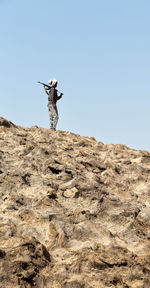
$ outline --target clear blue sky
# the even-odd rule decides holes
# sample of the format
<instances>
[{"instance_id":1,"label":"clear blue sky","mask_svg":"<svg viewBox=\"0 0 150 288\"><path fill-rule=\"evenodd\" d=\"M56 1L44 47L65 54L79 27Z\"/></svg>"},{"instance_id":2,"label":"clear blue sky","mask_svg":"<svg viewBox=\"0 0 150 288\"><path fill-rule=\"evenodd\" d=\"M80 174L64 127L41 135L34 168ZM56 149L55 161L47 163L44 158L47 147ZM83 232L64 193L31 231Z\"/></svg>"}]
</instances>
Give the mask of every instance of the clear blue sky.
<instances>
[{"instance_id":1,"label":"clear blue sky","mask_svg":"<svg viewBox=\"0 0 150 288\"><path fill-rule=\"evenodd\" d=\"M36 81L47 81L54 76L58 81L58 90L64 91L64 98L58 102L59 117L58 129L72 132L85 136L93 136L99 141L106 143L114 143L124 144L135 149L150 150L150 135L149 131L150 113L150 0L145 0L13 0L0 0L0 92L1 96L0 115L19 125L30 127L34 125L49 128L49 121L47 107L47 96L40 85Z\"/></svg>"}]
</instances>

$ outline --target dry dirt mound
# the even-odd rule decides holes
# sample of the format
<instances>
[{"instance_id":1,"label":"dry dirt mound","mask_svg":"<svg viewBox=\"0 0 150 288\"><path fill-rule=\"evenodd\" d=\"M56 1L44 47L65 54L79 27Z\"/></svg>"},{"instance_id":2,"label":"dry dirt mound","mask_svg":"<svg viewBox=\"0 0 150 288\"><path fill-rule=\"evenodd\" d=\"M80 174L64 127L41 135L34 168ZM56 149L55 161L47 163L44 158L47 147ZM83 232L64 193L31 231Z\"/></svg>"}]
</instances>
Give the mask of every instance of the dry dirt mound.
<instances>
[{"instance_id":1,"label":"dry dirt mound","mask_svg":"<svg viewBox=\"0 0 150 288\"><path fill-rule=\"evenodd\" d=\"M63 288L103 288L107 287L130 288L150 288L150 154L145 151L138 151L130 149L124 145L105 145L100 142L96 142L94 138L85 137L62 131L53 131L36 127L27 128L19 127L0 117L0 288L14 287Z\"/></svg>"}]
</instances>

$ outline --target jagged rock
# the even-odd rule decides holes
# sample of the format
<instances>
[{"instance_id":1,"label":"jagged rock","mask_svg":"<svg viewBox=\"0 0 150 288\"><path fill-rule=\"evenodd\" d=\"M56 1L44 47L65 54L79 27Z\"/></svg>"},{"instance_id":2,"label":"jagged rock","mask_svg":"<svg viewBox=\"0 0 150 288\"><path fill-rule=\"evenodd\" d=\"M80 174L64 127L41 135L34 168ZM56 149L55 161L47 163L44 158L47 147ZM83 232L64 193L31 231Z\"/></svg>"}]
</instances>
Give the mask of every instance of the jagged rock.
<instances>
[{"instance_id":1,"label":"jagged rock","mask_svg":"<svg viewBox=\"0 0 150 288\"><path fill-rule=\"evenodd\" d=\"M2 117L0 117L0 126L3 126L8 128L12 127L16 127L16 125L15 125L10 121L9 121Z\"/></svg>"},{"instance_id":2,"label":"jagged rock","mask_svg":"<svg viewBox=\"0 0 150 288\"><path fill-rule=\"evenodd\" d=\"M54 131L40 128L36 126L29 128L19 127L4 118L0 118L0 260L0 287L7 288L11 287L64 288L102 288L106 287L131 288L150 288L150 154L146 151L139 151L133 150L123 145L105 145L100 142L96 142L95 138L82 137L65 131Z\"/></svg>"}]
</instances>

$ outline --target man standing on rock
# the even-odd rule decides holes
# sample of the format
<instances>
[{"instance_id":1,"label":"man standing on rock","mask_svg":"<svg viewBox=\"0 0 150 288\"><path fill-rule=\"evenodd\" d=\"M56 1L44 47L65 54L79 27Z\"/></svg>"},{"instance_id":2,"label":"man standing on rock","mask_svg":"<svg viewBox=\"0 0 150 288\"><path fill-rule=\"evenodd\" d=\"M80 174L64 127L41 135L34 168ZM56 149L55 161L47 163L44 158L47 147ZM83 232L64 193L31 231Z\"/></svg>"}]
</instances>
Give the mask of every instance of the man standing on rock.
<instances>
[{"instance_id":1,"label":"man standing on rock","mask_svg":"<svg viewBox=\"0 0 150 288\"><path fill-rule=\"evenodd\" d=\"M56 130L56 128L59 116L58 117L58 112L56 104L57 100L61 99L61 98L63 94L64 93L60 93L60 96L58 96L58 92L56 88L57 86L57 80L54 78L53 78L48 81L49 85L47 85L51 88L47 88L47 86L44 86L45 92L47 93L48 97L48 107L50 123L50 129Z\"/></svg>"}]
</instances>

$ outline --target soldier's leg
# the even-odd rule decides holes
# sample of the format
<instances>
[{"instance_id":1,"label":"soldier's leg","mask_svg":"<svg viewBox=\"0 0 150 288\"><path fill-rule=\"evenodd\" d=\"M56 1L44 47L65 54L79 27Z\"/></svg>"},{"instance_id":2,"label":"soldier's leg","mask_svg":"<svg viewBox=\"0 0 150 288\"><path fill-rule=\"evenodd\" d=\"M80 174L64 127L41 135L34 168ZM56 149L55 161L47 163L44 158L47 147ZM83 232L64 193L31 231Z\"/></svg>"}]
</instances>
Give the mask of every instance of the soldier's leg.
<instances>
[{"instance_id":1,"label":"soldier's leg","mask_svg":"<svg viewBox=\"0 0 150 288\"><path fill-rule=\"evenodd\" d=\"M53 121L53 127L55 130L58 122L58 117L59 119L58 115L58 111L57 108L58 107L54 108Z\"/></svg>"},{"instance_id":2,"label":"soldier's leg","mask_svg":"<svg viewBox=\"0 0 150 288\"><path fill-rule=\"evenodd\" d=\"M49 115L50 129L53 129L54 117L53 108L54 110L53 105L49 105L48 107Z\"/></svg>"}]
</instances>

